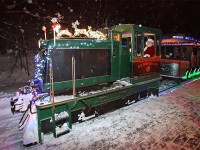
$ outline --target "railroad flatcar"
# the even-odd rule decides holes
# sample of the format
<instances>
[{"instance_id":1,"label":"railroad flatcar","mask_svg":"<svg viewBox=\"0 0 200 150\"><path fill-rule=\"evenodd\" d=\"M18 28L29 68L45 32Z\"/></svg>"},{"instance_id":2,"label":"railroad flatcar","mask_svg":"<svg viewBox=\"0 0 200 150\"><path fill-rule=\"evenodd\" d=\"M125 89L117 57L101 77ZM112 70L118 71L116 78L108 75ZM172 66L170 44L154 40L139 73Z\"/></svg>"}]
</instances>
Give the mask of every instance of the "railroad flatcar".
<instances>
[{"instance_id":1,"label":"railroad flatcar","mask_svg":"<svg viewBox=\"0 0 200 150\"><path fill-rule=\"evenodd\" d=\"M68 123L68 128L72 128L72 122L83 121L91 117L96 116L105 112L111 110L130 104L136 101L147 97L152 94L154 95L158 95L161 76L160 75L161 31L162 30L131 24L124 24L115 26L99 31L91 31L91 28L87 30L83 29L79 29L75 26L75 35L67 34L71 37L56 37L51 40L43 40L39 42L40 50L35 59L36 61L36 66L35 77L38 82L38 91L42 92L34 104L36 104L37 111L38 133L40 143L42 142L41 133L53 132L55 138L64 132L66 127L61 125ZM42 93L49 93L46 97ZM81 37L76 37L77 35L81 35ZM60 130L63 126L64 130ZM101 35L105 32L104 36ZM147 53L148 50L150 54Z\"/></svg>"},{"instance_id":2,"label":"railroad flatcar","mask_svg":"<svg viewBox=\"0 0 200 150\"><path fill-rule=\"evenodd\" d=\"M174 36L164 36L162 40L161 59L161 75L164 77L171 78L177 80L177 82L179 82L184 79L188 79L198 75L200 74L200 67L199 69L200 63L200 59L199 42L198 40L192 37L181 35L178 35Z\"/></svg>"}]
</instances>

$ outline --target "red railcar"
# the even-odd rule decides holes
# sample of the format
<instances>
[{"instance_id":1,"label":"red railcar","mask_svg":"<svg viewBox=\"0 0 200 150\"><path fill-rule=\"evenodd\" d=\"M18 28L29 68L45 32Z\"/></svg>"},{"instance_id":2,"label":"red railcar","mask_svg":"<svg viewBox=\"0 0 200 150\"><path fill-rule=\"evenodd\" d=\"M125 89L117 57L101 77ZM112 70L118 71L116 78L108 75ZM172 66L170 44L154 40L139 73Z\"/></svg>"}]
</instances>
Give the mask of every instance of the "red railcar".
<instances>
[{"instance_id":1,"label":"red railcar","mask_svg":"<svg viewBox=\"0 0 200 150\"><path fill-rule=\"evenodd\" d=\"M191 37L180 35L176 36L169 36L163 37L162 41L161 58L161 74L163 77L167 77L177 79L177 81L179 81L183 79L187 79L196 76L200 74L200 67L199 69L200 63L200 52L199 48L200 44L199 45L199 40L192 37Z\"/></svg>"}]
</instances>

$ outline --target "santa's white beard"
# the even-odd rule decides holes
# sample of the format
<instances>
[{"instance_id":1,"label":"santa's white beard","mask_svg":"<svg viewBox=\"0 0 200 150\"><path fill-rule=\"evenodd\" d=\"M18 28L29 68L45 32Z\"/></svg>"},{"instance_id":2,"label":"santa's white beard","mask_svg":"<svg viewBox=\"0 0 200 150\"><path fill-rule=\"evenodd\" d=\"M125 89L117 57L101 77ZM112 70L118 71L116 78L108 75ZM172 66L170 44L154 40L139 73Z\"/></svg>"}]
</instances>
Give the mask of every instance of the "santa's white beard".
<instances>
[{"instance_id":1,"label":"santa's white beard","mask_svg":"<svg viewBox=\"0 0 200 150\"><path fill-rule=\"evenodd\" d=\"M148 47L146 46L144 49L144 53L146 51Z\"/></svg>"}]
</instances>

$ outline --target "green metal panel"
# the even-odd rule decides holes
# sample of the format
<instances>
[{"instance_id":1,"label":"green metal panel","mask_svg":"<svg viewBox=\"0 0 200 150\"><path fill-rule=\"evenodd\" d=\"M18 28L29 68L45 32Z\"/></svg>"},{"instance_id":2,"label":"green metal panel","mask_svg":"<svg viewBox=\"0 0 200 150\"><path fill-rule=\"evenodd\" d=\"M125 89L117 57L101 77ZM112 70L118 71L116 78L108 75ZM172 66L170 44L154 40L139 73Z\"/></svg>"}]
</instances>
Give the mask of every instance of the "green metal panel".
<instances>
[{"instance_id":1,"label":"green metal panel","mask_svg":"<svg viewBox=\"0 0 200 150\"><path fill-rule=\"evenodd\" d=\"M47 44L46 43L50 56L50 58L56 56L51 56L51 52L54 51L66 50L65 51L72 49L82 49L83 51L88 49L92 50L98 48L100 51L104 49L110 49L110 54L111 54L108 59L109 59L111 68L110 69L110 75L97 76L93 77L78 79L76 79L76 88L83 87L110 82L119 79L119 65L118 67L119 61L119 52L121 48L121 43L120 41L116 41L104 40L106 41L91 39L57 39L56 42L56 46L57 47L53 48L53 40L48 41ZM65 90L71 88L72 88L72 84L71 80L65 80L67 81L54 82L54 90L57 91ZM47 79L47 81L44 85L44 91L48 92L48 88L49 84ZM46 67L46 76L48 76L48 69L49 61L47 61ZM53 66L53 70L57 69L54 63ZM79 69L76 70L79 71Z\"/></svg>"},{"instance_id":2,"label":"green metal panel","mask_svg":"<svg viewBox=\"0 0 200 150\"><path fill-rule=\"evenodd\" d=\"M113 30L121 32L129 32L127 31L133 32L131 31L136 32L150 32L161 35L162 33L163 32L159 29L152 28L143 26L141 26L133 24L122 24L124 25L120 25L112 27Z\"/></svg>"},{"instance_id":3,"label":"green metal panel","mask_svg":"<svg viewBox=\"0 0 200 150\"><path fill-rule=\"evenodd\" d=\"M112 30L122 32L132 31L133 30L134 24L124 24L120 25L114 26L113 25Z\"/></svg>"},{"instance_id":4,"label":"green metal panel","mask_svg":"<svg viewBox=\"0 0 200 150\"><path fill-rule=\"evenodd\" d=\"M116 78L112 78L109 76L98 76L100 77L97 77L87 78L75 80L77 81L75 82L76 88L79 88L93 85L97 84L106 83L106 82L116 80ZM67 90L72 88L72 81L70 80L68 81L58 82L54 82L54 90L56 91L60 91ZM47 92L49 88L49 83L45 84L44 83L44 87Z\"/></svg>"},{"instance_id":5,"label":"green metal panel","mask_svg":"<svg viewBox=\"0 0 200 150\"><path fill-rule=\"evenodd\" d=\"M118 40L114 40L114 36L115 34L119 35L119 38L121 39L121 33L117 31L112 31L111 34L112 39L111 41L112 45L111 43L112 47L111 60L112 64L111 62L112 66L111 64L111 71L112 73L111 78L119 79L120 77L120 53L122 44L121 41L122 40L116 41Z\"/></svg>"},{"instance_id":6,"label":"green metal panel","mask_svg":"<svg viewBox=\"0 0 200 150\"><path fill-rule=\"evenodd\" d=\"M56 126L55 113L57 113L65 111L69 114L67 115L69 115L66 123L67 123L69 128L72 129L72 124L71 109L69 107L68 103L63 103L65 104L53 106L52 104L48 105L49 106L39 107L37 105L38 125L38 131L39 143L42 143L42 132L41 127L42 129L41 124L42 126L41 122L44 120L51 119L52 121L52 126L53 132L52 130L54 137L57 137L56 128Z\"/></svg>"},{"instance_id":7,"label":"green metal panel","mask_svg":"<svg viewBox=\"0 0 200 150\"><path fill-rule=\"evenodd\" d=\"M56 43L54 48L54 40L53 40L49 40L47 43L47 49L53 49L51 50L62 49L78 49L82 48L86 49L101 48L110 48L111 44L110 40L99 40L88 38L89 39L85 38L79 38L81 39L73 38L69 38L65 39L56 39L56 41L55 39Z\"/></svg>"},{"instance_id":8,"label":"green metal panel","mask_svg":"<svg viewBox=\"0 0 200 150\"><path fill-rule=\"evenodd\" d=\"M94 94L87 96L82 97L78 97L74 99L64 101L55 103L55 107L62 105L67 103L72 111L78 109L80 109L85 106L80 102L80 100L84 100L88 103L86 104L93 106L93 104L101 104L105 102L112 101L112 99L115 99L121 97L123 92L122 91L128 89L132 94L141 89L141 87L145 89L147 89L148 87L159 88L160 77L158 74L153 76L154 75L149 76L145 82L144 77L138 78L138 80L133 85L125 87L118 89L113 90L105 92L101 92L96 94ZM37 107L38 109L42 109L45 113L45 109L53 106L50 104L43 106L42 105ZM155 85L151 83L156 83ZM125 94L127 97L126 91ZM73 104L76 103L76 105ZM47 115L46 113L45 116ZM39 117L42 118L44 117ZM145 85L145 88L144 87Z\"/></svg>"},{"instance_id":9,"label":"green metal panel","mask_svg":"<svg viewBox=\"0 0 200 150\"><path fill-rule=\"evenodd\" d=\"M101 92L96 94L88 95L90 96L79 97L71 100L67 100L60 102L55 103L54 107L53 108L52 104L37 106L38 120L38 130L39 140L40 144L42 142L41 135L41 121L45 119L52 118L53 122L53 131L54 137L56 137L56 133L55 128L56 128L54 115L56 112L60 112L66 110L69 114L69 123L68 123L70 128L72 127L71 120L72 120L71 116L71 112L79 110L85 109L85 105L80 101L84 101L88 106L92 107L96 107L103 104L130 96L131 95L138 92L150 89L159 89L160 79L158 75L156 76L149 76L147 80L146 81L141 77L135 84L121 88L122 89L117 89L105 92Z\"/></svg>"}]
</instances>

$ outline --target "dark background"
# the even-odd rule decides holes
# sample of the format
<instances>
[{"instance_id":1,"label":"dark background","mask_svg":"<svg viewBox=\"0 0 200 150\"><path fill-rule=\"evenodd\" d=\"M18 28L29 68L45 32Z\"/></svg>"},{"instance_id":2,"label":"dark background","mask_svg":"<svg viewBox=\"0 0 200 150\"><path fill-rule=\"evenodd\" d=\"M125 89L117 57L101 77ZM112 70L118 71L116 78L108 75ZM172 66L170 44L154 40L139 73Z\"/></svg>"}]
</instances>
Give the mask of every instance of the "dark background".
<instances>
[{"instance_id":1,"label":"dark background","mask_svg":"<svg viewBox=\"0 0 200 150\"><path fill-rule=\"evenodd\" d=\"M67 28L72 31L71 24L77 20L80 22L79 28L87 28L89 25L93 27L93 30L105 27L106 18L108 26L116 25L120 23L123 24L139 24L150 27L162 29L163 34L174 34L179 33L188 35L199 38L200 36L200 1L198 0L0 0L0 18L0 53L5 55L7 49L12 49L20 55L28 51L35 51L38 47L37 43L40 38L44 38L42 27L44 24L47 28L47 38L53 38L51 23L51 17L57 17L56 13L61 13L61 18L60 22L61 26Z\"/></svg>"}]
</instances>

